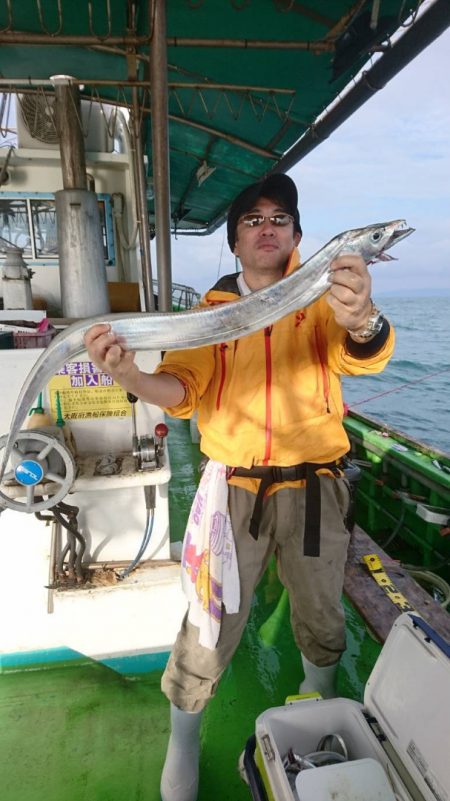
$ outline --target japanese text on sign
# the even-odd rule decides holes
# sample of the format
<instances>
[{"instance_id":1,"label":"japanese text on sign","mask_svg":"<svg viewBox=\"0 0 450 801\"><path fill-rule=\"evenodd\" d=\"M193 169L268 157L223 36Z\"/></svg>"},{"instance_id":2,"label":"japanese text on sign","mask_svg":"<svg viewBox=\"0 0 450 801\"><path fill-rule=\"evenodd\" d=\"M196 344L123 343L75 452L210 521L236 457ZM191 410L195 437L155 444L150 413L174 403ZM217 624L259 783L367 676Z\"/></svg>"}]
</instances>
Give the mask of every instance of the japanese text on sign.
<instances>
[{"instance_id":1,"label":"japanese text on sign","mask_svg":"<svg viewBox=\"0 0 450 801\"><path fill-rule=\"evenodd\" d=\"M67 362L56 375L49 381L49 389L50 405L53 416L56 420L59 412L64 420L96 419L110 417L126 417L131 415L131 409L124 390L114 382L112 378L89 361Z\"/></svg>"}]
</instances>

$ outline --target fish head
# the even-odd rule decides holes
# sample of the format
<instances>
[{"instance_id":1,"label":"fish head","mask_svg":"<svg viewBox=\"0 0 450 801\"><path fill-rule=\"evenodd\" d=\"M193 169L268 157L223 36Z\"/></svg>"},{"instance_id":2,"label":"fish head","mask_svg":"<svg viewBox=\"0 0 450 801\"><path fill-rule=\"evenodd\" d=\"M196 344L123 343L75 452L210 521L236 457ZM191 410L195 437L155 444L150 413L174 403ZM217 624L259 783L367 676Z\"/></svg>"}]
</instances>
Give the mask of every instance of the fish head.
<instances>
[{"instance_id":1,"label":"fish head","mask_svg":"<svg viewBox=\"0 0 450 801\"><path fill-rule=\"evenodd\" d=\"M411 234L415 229L407 226L406 220L395 220L389 222L374 224L362 228L351 230L346 232L342 250L359 253L367 263L372 263L376 261L385 259L383 254L391 247Z\"/></svg>"}]
</instances>

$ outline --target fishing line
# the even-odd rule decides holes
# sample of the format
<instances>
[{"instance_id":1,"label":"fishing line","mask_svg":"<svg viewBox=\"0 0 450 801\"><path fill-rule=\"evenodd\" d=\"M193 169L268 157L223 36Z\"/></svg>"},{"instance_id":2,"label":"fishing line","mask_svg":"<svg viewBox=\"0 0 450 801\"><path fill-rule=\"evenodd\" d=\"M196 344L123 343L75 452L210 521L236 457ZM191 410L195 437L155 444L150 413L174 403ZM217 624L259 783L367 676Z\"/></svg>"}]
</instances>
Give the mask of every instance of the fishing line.
<instances>
[{"instance_id":1,"label":"fishing line","mask_svg":"<svg viewBox=\"0 0 450 801\"><path fill-rule=\"evenodd\" d=\"M368 402L398 391L404 388L421 382L427 379L450 371L450 367L448 367L443 369L426 375L414 380L404 383L393 388L374 395L367 398L363 400L352 403L350 408L367 403Z\"/></svg>"},{"instance_id":2,"label":"fishing line","mask_svg":"<svg viewBox=\"0 0 450 801\"><path fill-rule=\"evenodd\" d=\"M222 258L223 254L225 237L225 233L223 233L222 241L219 259L218 270L217 274L216 281L219 279L221 270Z\"/></svg>"}]
</instances>

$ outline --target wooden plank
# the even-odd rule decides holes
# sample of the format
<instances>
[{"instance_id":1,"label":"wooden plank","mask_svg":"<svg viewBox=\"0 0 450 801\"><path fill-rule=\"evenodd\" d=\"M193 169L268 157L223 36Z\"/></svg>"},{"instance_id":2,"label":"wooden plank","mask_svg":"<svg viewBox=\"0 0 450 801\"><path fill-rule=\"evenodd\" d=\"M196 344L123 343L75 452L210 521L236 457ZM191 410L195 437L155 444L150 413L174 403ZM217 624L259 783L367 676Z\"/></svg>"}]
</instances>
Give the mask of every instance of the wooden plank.
<instances>
[{"instance_id":1,"label":"wooden plank","mask_svg":"<svg viewBox=\"0 0 450 801\"><path fill-rule=\"evenodd\" d=\"M370 628L380 641L384 642L394 622L402 610L392 602L383 589L377 584L362 561L362 557L369 554L377 554L381 560L385 571L399 592L403 594L416 611L441 637L450 642L450 613L444 609L395 561L385 552L359 527L355 526L350 543L345 573L344 592Z\"/></svg>"}]
</instances>

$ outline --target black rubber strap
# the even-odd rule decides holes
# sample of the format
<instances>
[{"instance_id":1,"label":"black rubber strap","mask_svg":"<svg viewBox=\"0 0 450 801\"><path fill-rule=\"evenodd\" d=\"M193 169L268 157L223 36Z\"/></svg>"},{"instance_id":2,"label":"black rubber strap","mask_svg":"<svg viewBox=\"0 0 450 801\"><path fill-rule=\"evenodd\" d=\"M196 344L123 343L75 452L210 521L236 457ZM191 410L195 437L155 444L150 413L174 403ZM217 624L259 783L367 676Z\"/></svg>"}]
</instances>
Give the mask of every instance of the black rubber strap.
<instances>
[{"instance_id":1,"label":"black rubber strap","mask_svg":"<svg viewBox=\"0 0 450 801\"><path fill-rule=\"evenodd\" d=\"M381 330L371 339L367 342L355 342L348 333L345 342L345 347L348 354L356 358L364 359L369 358L379 352L386 342L390 332L390 326L388 320L384 318Z\"/></svg>"},{"instance_id":2,"label":"black rubber strap","mask_svg":"<svg viewBox=\"0 0 450 801\"><path fill-rule=\"evenodd\" d=\"M289 467L266 466L258 466L251 468L231 468L233 476L242 477L260 478L260 482L249 526L249 533L257 541L259 534L259 527L262 516L265 493L272 484L295 480L306 479L305 519L304 542L304 556L320 557L320 538L321 504L320 479L316 471L320 469L331 469L336 475L337 467L335 462L323 464L305 463Z\"/></svg>"},{"instance_id":3,"label":"black rubber strap","mask_svg":"<svg viewBox=\"0 0 450 801\"><path fill-rule=\"evenodd\" d=\"M274 482L272 471L271 471L261 478L253 509L252 515L250 520L249 531L250 535L257 541L259 534L259 527L262 515L263 502L266 491Z\"/></svg>"},{"instance_id":4,"label":"black rubber strap","mask_svg":"<svg viewBox=\"0 0 450 801\"><path fill-rule=\"evenodd\" d=\"M304 556L320 557L320 533L321 511L321 499L320 480L312 465L307 464L306 487L305 510L304 545Z\"/></svg>"}]
</instances>

